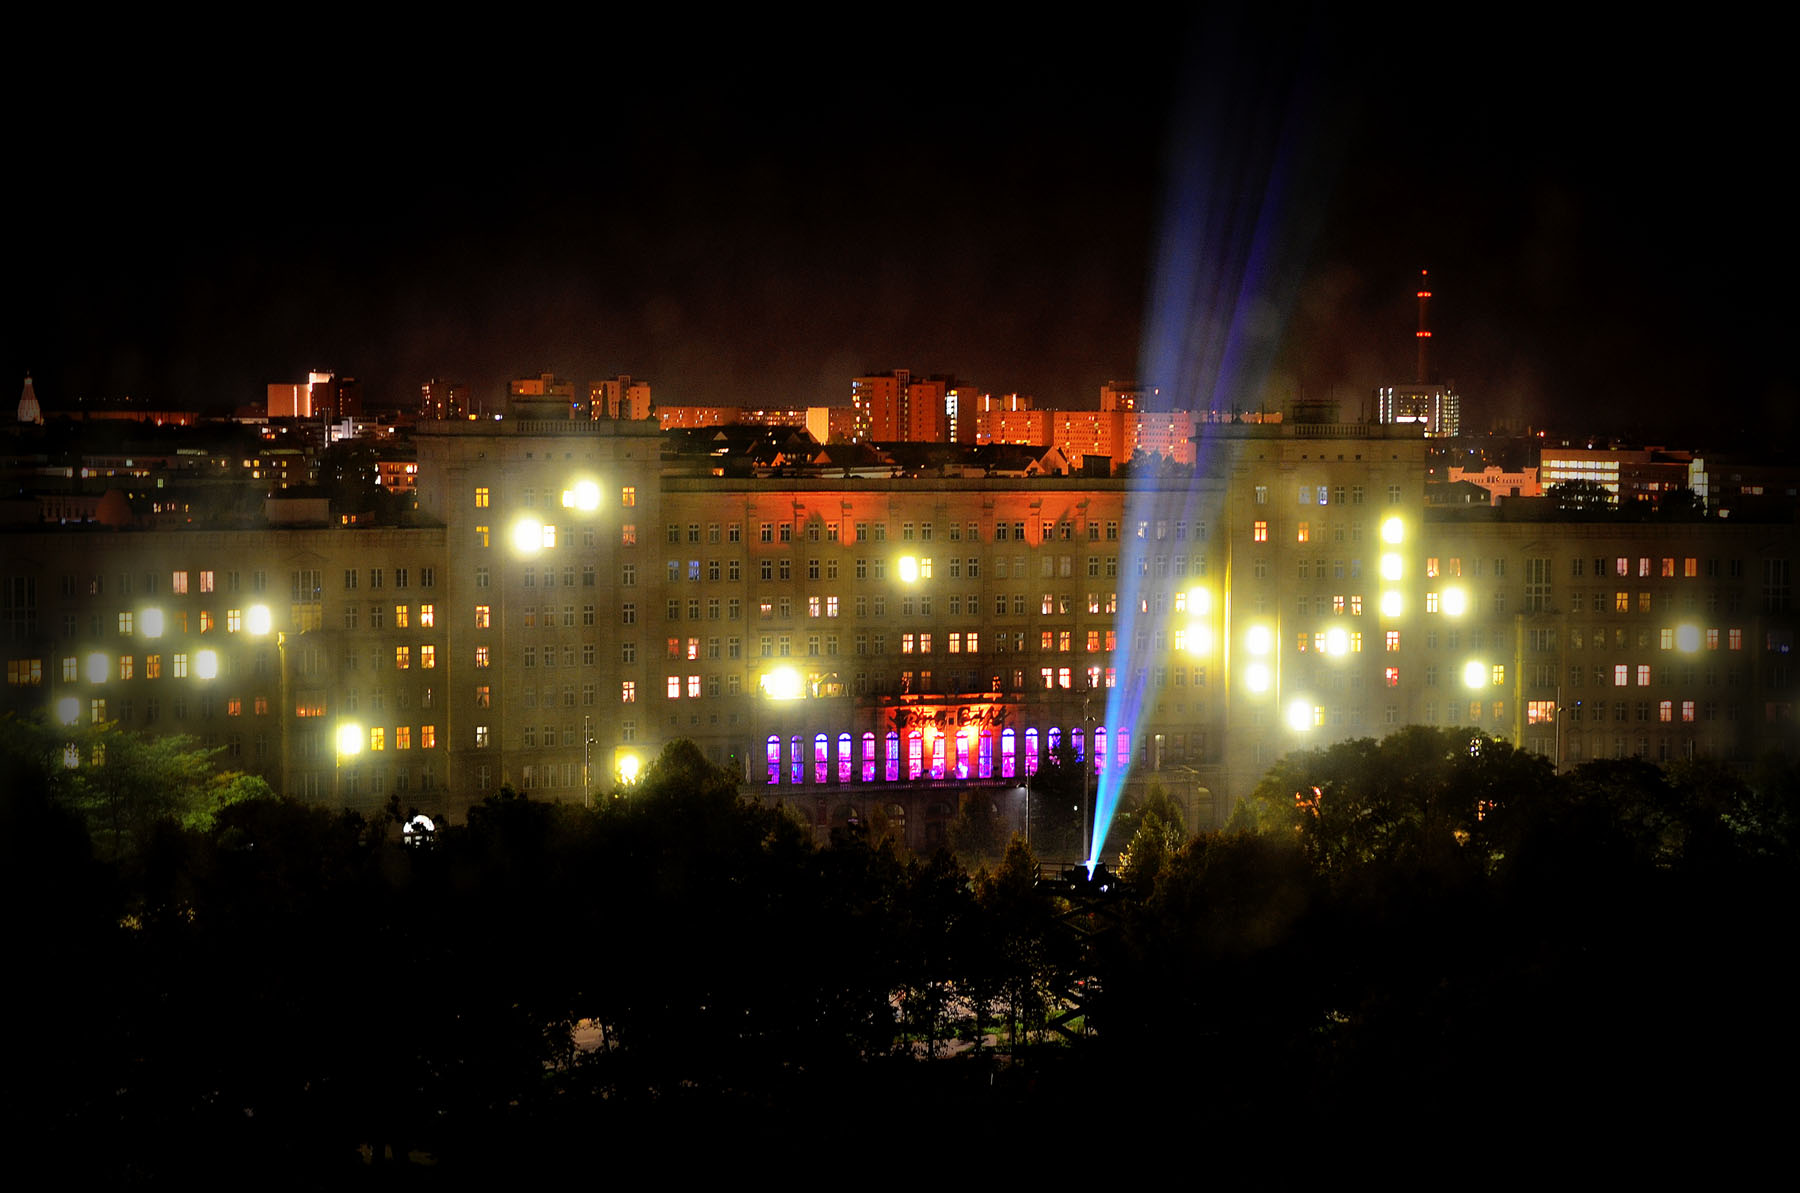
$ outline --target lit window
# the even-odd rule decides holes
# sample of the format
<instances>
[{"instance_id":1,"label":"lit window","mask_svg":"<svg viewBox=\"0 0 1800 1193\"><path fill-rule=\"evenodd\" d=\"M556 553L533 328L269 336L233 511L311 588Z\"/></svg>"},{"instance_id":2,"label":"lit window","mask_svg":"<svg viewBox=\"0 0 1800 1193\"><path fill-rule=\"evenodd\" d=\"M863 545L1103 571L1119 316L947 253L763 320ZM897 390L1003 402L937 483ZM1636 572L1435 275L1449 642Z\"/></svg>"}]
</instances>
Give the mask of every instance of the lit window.
<instances>
[{"instance_id":1,"label":"lit window","mask_svg":"<svg viewBox=\"0 0 1800 1193\"><path fill-rule=\"evenodd\" d=\"M488 748L490 741L490 728L485 725L476 725L474 733L474 742L475 748ZM425 733L430 734L429 726Z\"/></svg>"},{"instance_id":2,"label":"lit window","mask_svg":"<svg viewBox=\"0 0 1800 1193\"><path fill-rule=\"evenodd\" d=\"M395 663L396 669L403 670L409 669L411 664L411 648L407 646L396 646L395 651Z\"/></svg>"},{"instance_id":3,"label":"lit window","mask_svg":"<svg viewBox=\"0 0 1800 1193\"><path fill-rule=\"evenodd\" d=\"M636 703L636 686L635 681L628 681L622 681L621 688L621 703Z\"/></svg>"},{"instance_id":4,"label":"lit window","mask_svg":"<svg viewBox=\"0 0 1800 1193\"><path fill-rule=\"evenodd\" d=\"M1397 652L1400 648L1400 632L1397 630L1388 630L1385 635L1385 640L1386 650L1390 652Z\"/></svg>"},{"instance_id":5,"label":"lit window","mask_svg":"<svg viewBox=\"0 0 1800 1193\"><path fill-rule=\"evenodd\" d=\"M490 648L487 646L477 646L475 649L475 667L484 669L490 666Z\"/></svg>"},{"instance_id":6,"label":"lit window","mask_svg":"<svg viewBox=\"0 0 1800 1193\"><path fill-rule=\"evenodd\" d=\"M423 725L420 730L420 748L425 749L431 749L435 747L435 725Z\"/></svg>"},{"instance_id":7,"label":"lit window","mask_svg":"<svg viewBox=\"0 0 1800 1193\"><path fill-rule=\"evenodd\" d=\"M422 604L419 609L419 624L421 628L433 628L435 624L434 606L430 604Z\"/></svg>"},{"instance_id":8,"label":"lit window","mask_svg":"<svg viewBox=\"0 0 1800 1193\"><path fill-rule=\"evenodd\" d=\"M1310 527L1308 522L1303 521L1298 523L1296 533L1296 541L1300 543L1308 542L1310 538Z\"/></svg>"},{"instance_id":9,"label":"lit window","mask_svg":"<svg viewBox=\"0 0 1800 1193\"><path fill-rule=\"evenodd\" d=\"M491 629L491 607L487 605L476 605L475 610L475 627L479 629Z\"/></svg>"},{"instance_id":10,"label":"lit window","mask_svg":"<svg viewBox=\"0 0 1800 1193\"><path fill-rule=\"evenodd\" d=\"M406 629L409 625L409 605L395 605L394 610L394 628L399 629Z\"/></svg>"},{"instance_id":11,"label":"lit window","mask_svg":"<svg viewBox=\"0 0 1800 1193\"><path fill-rule=\"evenodd\" d=\"M1259 520L1254 522L1253 527L1253 541L1259 543L1268 541L1268 522Z\"/></svg>"},{"instance_id":12,"label":"lit window","mask_svg":"<svg viewBox=\"0 0 1800 1193\"><path fill-rule=\"evenodd\" d=\"M1624 687L1628 685L1629 681L1629 665L1625 664L1619 664L1614 666L1614 686Z\"/></svg>"},{"instance_id":13,"label":"lit window","mask_svg":"<svg viewBox=\"0 0 1800 1193\"><path fill-rule=\"evenodd\" d=\"M420 646L420 669L435 669L435 646L428 644Z\"/></svg>"},{"instance_id":14,"label":"lit window","mask_svg":"<svg viewBox=\"0 0 1800 1193\"><path fill-rule=\"evenodd\" d=\"M411 728L407 726L400 726L395 728L394 735L394 749L403 751L411 749Z\"/></svg>"},{"instance_id":15,"label":"lit window","mask_svg":"<svg viewBox=\"0 0 1800 1193\"><path fill-rule=\"evenodd\" d=\"M680 698L681 686L680 676L671 675L666 678L666 695L668 699L675 700Z\"/></svg>"},{"instance_id":16,"label":"lit window","mask_svg":"<svg viewBox=\"0 0 1800 1193\"><path fill-rule=\"evenodd\" d=\"M371 727L369 737L369 747L371 751L384 751L386 747L386 734L384 728Z\"/></svg>"},{"instance_id":17,"label":"lit window","mask_svg":"<svg viewBox=\"0 0 1800 1193\"><path fill-rule=\"evenodd\" d=\"M484 486L475 488L475 504L476 508L488 508L490 505L490 489Z\"/></svg>"},{"instance_id":18,"label":"lit window","mask_svg":"<svg viewBox=\"0 0 1800 1193\"><path fill-rule=\"evenodd\" d=\"M1637 666L1636 682L1638 686L1648 686L1651 681L1651 667L1646 664L1641 664Z\"/></svg>"}]
</instances>

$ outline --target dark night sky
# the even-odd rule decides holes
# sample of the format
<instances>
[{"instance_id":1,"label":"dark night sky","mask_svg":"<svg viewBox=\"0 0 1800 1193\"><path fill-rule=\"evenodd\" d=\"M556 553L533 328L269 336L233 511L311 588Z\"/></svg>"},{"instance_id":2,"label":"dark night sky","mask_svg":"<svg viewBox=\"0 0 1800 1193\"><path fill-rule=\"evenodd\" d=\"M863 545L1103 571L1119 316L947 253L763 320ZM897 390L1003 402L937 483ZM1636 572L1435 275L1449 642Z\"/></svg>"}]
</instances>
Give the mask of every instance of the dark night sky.
<instances>
[{"instance_id":1,"label":"dark night sky","mask_svg":"<svg viewBox=\"0 0 1800 1193\"><path fill-rule=\"evenodd\" d=\"M1556 426L1716 442L1760 425L1795 430L1794 239L1778 157L1793 110L1770 39L1753 30L1617 29L1507 11L1507 29L1462 29L1345 17L1258 17L1259 27L1204 12L1188 31L1111 19L1042 31L940 23L818 31L744 23L690 45L675 22L375 46L353 41L318 60L247 49L244 67L112 50L89 61L33 59L8 120L11 266L0 361L53 405L129 394L159 403L220 407L260 397L263 385L324 366L363 377L366 397L409 396L433 374L497 394L508 377L551 370L578 382L625 372L650 378L661 402L843 402L853 373L904 366L1063 404L1091 401L1103 379L1136 375L1173 167L1169 145L1256 137L1258 111L1286 112L1306 165L1283 240L1299 281L1262 320L1281 329L1262 399L1337 395L1352 413L1374 383L1412 377L1413 274L1433 270L1435 355L1477 424L1497 413Z\"/></svg>"}]
</instances>

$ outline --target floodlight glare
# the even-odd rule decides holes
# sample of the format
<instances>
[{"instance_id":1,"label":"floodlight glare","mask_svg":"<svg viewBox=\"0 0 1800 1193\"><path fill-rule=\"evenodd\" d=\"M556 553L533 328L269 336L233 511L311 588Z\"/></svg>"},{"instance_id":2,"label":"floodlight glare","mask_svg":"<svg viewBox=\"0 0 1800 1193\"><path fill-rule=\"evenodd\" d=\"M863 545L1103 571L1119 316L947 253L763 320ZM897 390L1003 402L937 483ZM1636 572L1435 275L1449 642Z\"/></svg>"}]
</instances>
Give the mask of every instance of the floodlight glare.
<instances>
[{"instance_id":1,"label":"floodlight glare","mask_svg":"<svg viewBox=\"0 0 1800 1193\"><path fill-rule=\"evenodd\" d=\"M760 685L765 694L772 700L795 700L801 697L804 689L802 677L794 668L781 668L764 674L760 680Z\"/></svg>"},{"instance_id":2,"label":"floodlight glare","mask_svg":"<svg viewBox=\"0 0 1800 1193\"><path fill-rule=\"evenodd\" d=\"M1677 628L1675 636L1676 645L1679 650L1690 653L1698 650L1700 645L1700 632L1699 628L1688 623Z\"/></svg>"},{"instance_id":3,"label":"floodlight glare","mask_svg":"<svg viewBox=\"0 0 1800 1193\"><path fill-rule=\"evenodd\" d=\"M1247 632L1245 642L1246 648L1250 653L1260 655L1269 653L1273 643L1272 631L1265 625L1258 625L1250 628Z\"/></svg>"},{"instance_id":4,"label":"floodlight glare","mask_svg":"<svg viewBox=\"0 0 1800 1193\"><path fill-rule=\"evenodd\" d=\"M1296 731L1306 731L1315 725L1315 708L1307 701L1302 699L1293 701L1286 710L1286 719L1289 727Z\"/></svg>"},{"instance_id":5,"label":"floodlight glare","mask_svg":"<svg viewBox=\"0 0 1800 1193\"><path fill-rule=\"evenodd\" d=\"M165 617L161 608L148 608L143 610L140 619L141 628L144 636L152 639L161 637L165 629Z\"/></svg>"},{"instance_id":6,"label":"floodlight glare","mask_svg":"<svg viewBox=\"0 0 1800 1193\"><path fill-rule=\"evenodd\" d=\"M522 554L534 554L541 549L543 541L543 525L536 518L522 518L514 524L512 537L515 550Z\"/></svg>"},{"instance_id":7,"label":"floodlight glare","mask_svg":"<svg viewBox=\"0 0 1800 1193\"><path fill-rule=\"evenodd\" d=\"M1381 595L1379 605L1381 616L1388 618L1398 618L1403 610L1403 600L1401 594L1394 590L1386 590Z\"/></svg>"},{"instance_id":8,"label":"floodlight glare","mask_svg":"<svg viewBox=\"0 0 1800 1193\"><path fill-rule=\"evenodd\" d=\"M633 783L639 778L642 768L642 760L636 752L625 750L620 750L615 757L615 768L620 782L628 784Z\"/></svg>"},{"instance_id":9,"label":"floodlight glare","mask_svg":"<svg viewBox=\"0 0 1800 1193\"><path fill-rule=\"evenodd\" d=\"M1392 545L1401 543L1404 536L1404 524L1398 516L1391 516L1383 521L1381 525L1381 537L1383 542Z\"/></svg>"},{"instance_id":10,"label":"floodlight glare","mask_svg":"<svg viewBox=\"0 0 1800 1193\"><path fill-rule=\"evenodd\" d=\"M107 656L101 652L91 652L85 659L85 674L90 683L103 683L108 679L109 661Z\"/></svg>"},{"instance_id":11,"label":"floodlight glare","mask_svg":"<svg viewBox=\"0 0 1800 1193\"><path fill-rule=\"evenodd\" d=\"M196 677L204 679L211 679L216 677L218 673L218 657L216 651L209 649L205 649L196 653L194 663L194 670Z\"/></svg>"},{"instance_id":12,"label":"floodlight glare","mask_svg":"<svg viewBox=\"0 0 1800 1193\"><path fill-rule=\"evenodd\" d=\"M1349 646L1349 637L1347 631L1341 628L1332 628L1325 633L1325 649L1328 654L1336 656L1341 656L1347 653Z\"/></svg>"},{"instance_id":13,"label":"floodlight glare","mask_svg":"<svg viewBox=\"0 0 1800 1193\"><path fill-rule=\"evenodd\" d=\"M1262 693L1268 691L1270 684L1270 670L1266 664L1258 663L1252 663L1245 670L1245 687L1253 693Z\"/></svg>"},{"instance_id":14,"label":"floodlight glare","mask_svg":"<svg viewBox=\"0 0 1800 1193\"><path fill-rule=\"evenodd\" d=\"M69 726L75 725L79 721L81 704L78 698L71 696L67 696L59 699L56 706L57 719L62 725Z\"/></svg>"},{"instance_id":15,"label":"floodlight glare","mask_svg":"<svg viewBox=\"0 0 1800 1193\"><path fill-rule=\"evenodd\" d=\"M597 509L599 504L599 486L593 481L580 481L571 490L565 490L562 495L562 503L565 508L573 508L586 512L591 512Z\"/></svg>"},{"instance_id":16,"label":"floodlight glare","mask_svg":"<svg viewBox=\"0 0 1800 1193\"><path fill-rule=\"evenodd\" d=\"M272 623L270 611L266 605L253 605L247 611L246 626L250 634L257 635L264 635L270 631Z\"/></svg>"},{"instance_id":17,"label":"floodlight glare","mask_svg":"<svg viewBox=\"0 0 1800 1193\"><path fill-rule=\"evenodd\" d=\"M1381 555L1380 560L1380 574L1383 580L1393 582L1401 579L1403 571L1403 562L1401 556L1397 553L1389 552Z\"/></svg>"},{"instance_id":18,"label":"floodlight glare","mask_svg":"<svg viewBox=\"0 0 1800 1193\"><path fill-rule=\"evenodd\" d=\"M338 756L352 756L360 753L363 747L363 731L359 723L345 722L339 725L336 734L336 745Z\"/></svg>"},{"instance_id":19,"label":"floodlight glare","mask_svg":"<svg viewBox=\"0 0 1800 1193\"><path fill-rule=\"evenodd\" d=\"M1189 653L1202 655L1211 653L1213 646L1212 634L1209 627L1197 623L1188 627L1185 637L1185 648Z\"/></svg>"},{"instance_id":20,"label":"floodlight glare","mask_svg":"<svg viewBox=\"0 0 1800 1193\"><path fill-rule=\"evenodd\" d=\"M1205 615L1211 613L1211 600L1210 591L1203 587L1197 587L1188 591L1188 612L1198 615Z\"/></svg>"},{"instance_id":21,"label":"floodlight glare","mask_svg":"<svg viewBox=\"0 0 1800 1193\"><path fill-rule=\"evenodd\" d=\"M919 577L919 567L916 557L910 556L903 556L898 561L898 575L902 582L911 583L916 581Z\"/></svg>"},{"instance_id":22,"label":"floodlight glare","mask_svg":"<svg viewBox=\"0 0 1800 1193\"><path fill-rule=\"evenodd\" d=\"M1452 616L1460 616L1467 610L1467 594L1462 588L1451 588L1444 591L1442 598L1442 607L1445 614Z\"/></svg>"},{"instance_id":23,"label":"floodlight glare","mask_svg":"<svg viewBox=\"0 0 1800 1193\"><path fill-rule=\"evenodd\" d=\"M1471 660L1464 665L1463 672L1463 683L1472 690L1487 686L1489 674L1487 666L1481 660Z\"/></svg>"}]
</instances>

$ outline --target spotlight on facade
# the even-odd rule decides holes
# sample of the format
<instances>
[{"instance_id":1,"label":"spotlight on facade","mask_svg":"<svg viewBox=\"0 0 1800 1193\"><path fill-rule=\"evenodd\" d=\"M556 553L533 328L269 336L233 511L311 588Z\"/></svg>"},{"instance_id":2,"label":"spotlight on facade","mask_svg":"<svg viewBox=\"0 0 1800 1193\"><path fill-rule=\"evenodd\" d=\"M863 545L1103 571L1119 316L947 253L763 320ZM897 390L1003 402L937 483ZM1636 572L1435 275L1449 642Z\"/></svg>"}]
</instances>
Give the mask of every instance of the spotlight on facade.
<instances>
[{"instance_id":1,"label":"spotlight on facade","mask_svg":"<svg viewBox=\"0 0 1800 1193\"><path fill-rule=\"evenodd\" d=\"M144 636L152 639L161 637L165 630L165 616L163 610L159 608L147 608L142 611L140 618L141 629Z\"/></svg>"},{"instance_id":2,"label":"spotlight on facade","mask_svg":"<svg viewBox=\"0 0 1800 1193\"><path fill-rule=\"evenodd\" d=\"M1400 580L1403 573L1403 562L1400 554L1393 552L1388 552L1381 555L1379 564L1381 579L1392 582Z\"/></svg>"},{"instance_id":3,"label":"spotlight on facade","mask_svg":"<svg viewBox=\"0 0 1800 1193\"><path fill-rule=\"evenodd\" d=\"M196 653L194 661L194 672L197 677L203 679L214 679L218 674L219 667L217 651L206 649Z\"/></svg>"},{"instance_id":4,"label":"spotlight on facade","mask_svg":"<svg viewBox=\"0 0 1800 1193\"><path fill-rule=\"evenodd\" d=\"M775 700L799 700L804 693L804 682L798 671L792 668L780 668L763 675L759 681L761 689L768 698Z\"/></svg>"},{"instance_id":5,"label":"spotlight on facade","mask_svg":"<svg viewBox=\"0 0 1800 1193\"><path fill-rule=\"evenodd\" d=\"M1465 664L1462 675L1465 686L1471 689L1477 689L1487 686L1489 675L1488 669L1485 663L1479 660L1471 660Z\"/></svg>"},{"instance_id":6,"label":"spotlight on facade","mask_svg":"<svg viewBox=\"0 0 1800 1193\"><path fill-rule=\"evenodd\" d=\"M1325 633L1324 649L1327 653L1334 656L1341 656L1347 653L1349 648L1349 635L1344 629L1334 627Z\"/></svg>"},{"instance_id":7,"label":"spotlight on facade","mask_svg":"<svg viewBox=\"0 0 1800 1193\"><path fill-rule=\"evenodd\" d=\"M250 634L259 636L268 634L272 626L272 621L269 608L265 605L254 605L247 610L246 627Z\"/></svg>"},{"instance_id":8,"label":"spotlight on facade","mask_svg":"<svg viewBox=\"0 0 1800 1193\"><path fill-rule=\"evenodd\" d=\"M1445 614L1451 616L1462 616L1467 610L1467 595L1464 589L1458 588L1451 588L1444 591L1442 598L1442 607Z\"/></svg>"},{"instance_id":9,"label":"spotlight on facade","mask_svg":"<svg viewBox=\"0 0 1800 1193\"><path fill-rule=\"evenodd\" d=\"M909 583L916 582L919 578L919 566L917 558L913 556L903 556L898 560L897 569L899 578L902 582Z\"/></svg>"},{"instance_id":10,"label":"spotlight on facade","mask_svg":"<svg viewBox=\"0 0 1800 1193\"><path fill-rule=\"evenodd\" d=\"M1395 590L1386 590L1381 595L1379 605L1381 615L1385 618L1398 618L1405 607L1401 593Z\"/></svg>"},{"instance_id":11,"label":"spotlight on facade","mask_svg":"<svg viewBox=\"0 0 1800 1193\"><path fill-rule=\"evenodd\" d=\"M106 654L97 651L87 654L85 662L85 673L88 681L92 683L102 683L107 680L109 671L109 660Z\"/></svg>"},{"instance_id":12,"label":"spotlight on facade","mask_svg":"<svg viewBox=\"0 0 1800 1193\"><path fill-rule=\"evenodd\" d=\"M1188 610L1192 615L1205 616L1211 613L1212 600L1210 590L1203 587L1197 587L1190 590L1187 595L1187 602Z\"/></svg>"},{"instance_id":13,"label":"spotlight on facade","mask_svg":"<svg viewBox=\"0 0 1800 1193\"><path fill-rule=\"evenodd\" d=\"M359 754L363 747L363 730L360 724L353 722L344 722L339 725L336 732L336 751L339 756L353 756Z\"/></svg>"},{"instance_id":14,"label":"spotlight on facade","mask_svg":"<svg viewBox=\"0 0 1800 1193\"><path fill-rule=\"evenodd\" d=\"M1298 731L1305 731L1314 727L1316 718L1315 707L1309 702L1303 699L1299 699L1290 703L1286 711L1286 720L1289 728Z\"/></svg>"},{"instance_id":15,"label":"spotlight on facade","mask_svg":"<svg viewBox=\"0 0 1800 1193\"><path fill-rule=\"evenodd\" d=\"M1404 537L1404 522L1397 516L1390 516L1381 523L1381 538L1383 542L1392 545L1400 544Z\"/></svg>"},{"instance_id":16,"label":"spotlight on facade","mask_svg":"<svg viewBox=\"0 0 1800 1193\"><path fill-rule=\"evenodd\" d=\"M56 714L58 722L65 726L72 726L78 723L80 717L81 705L80 700L73 696L65 696L58 700L56 706Z\"/></svg>"},{"instance_id":17,"label":"spotlight on facade","mask_svg":"<svg viewBox=\"0 0 1800 1193\"><path fill-rule=\"evenodd\" d=\"M572 489L564 490L562 497L562 503L565 508L570 508L585 512L592 512L598 508L600 497L599 485L592 481L582 481L575 484Z\"/></svg>"},{"instance_id":18,"label":"spotlight on facade","mask_svg":"<svg viewBox=\"0 0 1800 1193\"><path fill-rule=\"evenodd\" d=\"M1187 652L1198 655L1206 655L1211 653L1213 646L1211 629L1205 625L1195 624L1187 627L1184 639L1184 647Z\"/></svg>"},{"instance_id":19,"label":"spotlight on facade","mask_svg":"<svg viewBox=\"0 0 1800 1193\"><path fill-rule=\"evenodd\" d=\"M1700 646L1701 635L1698 627L1690 624L1684 624L1677 628L1675 634L1675 642L1678 649L1683 652L1690 653L1697 651Z\"/></svg>"},{"instance_id":20,"label":"spotlight on facade","mask_svg":"<svg viewBox=\"0 0 1800 1193\"><path fill-rule=\"evenodd\" d=\"M1244 678L1246 688L1253 693L1263 693L1269 690L1271 679L1270 670L1266 664L1258 663L1252 663L1246 669Z\"/></svg>"},{"instance_id":21,"label":"spotlight on facade","mask_svg":"<svg viewBox=\"0 0 1800 1193\"><path fill-rule=\"evenodd\" d=\"M620 782L624 784L636 783L642 770L642 760L639 754L634 751L622 749L615 754L615 772Z\"/></svg>"},{"instance_id":22,"label":"spotlight on facade","mask_svg":"<svg viewBox=\"0 0 1800 1193\"><path fill-rule=\"evenodd\" d=\"M1267 625L1258 625L1252 627L1246 632L1245 645L1248 652L1257 655L1269 654L1273 644L1273 633Z\"/></svg>"},{"instance_id":23,"label":"spotlight on facade","mask_svg":"<svg viewBox=\"0 0 1800 1193\"><path fill-rule=\"evenodd\" d=\"M525 517L515 523L512 532L512 539L515 550L522 555L534 555L543 547L544 525L535 518Z\"/></svg>"}]
</instances>

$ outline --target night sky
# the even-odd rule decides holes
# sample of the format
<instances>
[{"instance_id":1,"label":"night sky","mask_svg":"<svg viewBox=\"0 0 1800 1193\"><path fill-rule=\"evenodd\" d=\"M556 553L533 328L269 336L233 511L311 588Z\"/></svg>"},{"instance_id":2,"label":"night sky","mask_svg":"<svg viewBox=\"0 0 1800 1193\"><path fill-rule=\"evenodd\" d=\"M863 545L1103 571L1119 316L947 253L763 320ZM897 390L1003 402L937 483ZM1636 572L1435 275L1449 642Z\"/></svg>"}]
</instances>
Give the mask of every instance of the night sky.
<instances>
[{"instance_id":1,"label":"night sky","mask_svg":"<svg viewBox=\"0 0 1800 1193\"><path fill-rule=\"evenodd\" d=\"M509 377L552 371L579 383L624 372L650 378L662 403L843 403L854 373L908 366L1059 404L1091 403L1102 380L1138 376L1176 213L1202 188L1271 217L1236 315L1267 353L1228 384L1244 406L1335 396L1354 417L1375 383L1412 380L1416 270L1432 269L1435 372L1455 380L1476 427L1494 418L1708 445L1796 427L1794 236L1782 164L1794 107L1769 31L1574 25L1558 10L1506 11L1501 29L1443 9L1415 20L1258 9L1254 19L1205 10L1185 29L1101 16L1051 28L985 27L962 20L848 24L831 30L746 22L697 34L687 18L377 44L347 36L201 58L174 45L27 56L9 114L10 266L0 360L15 379L30 369L48 406L120 397L215 410L261 398L264 385L326 367L363 378L366 401L409 400L431 375L468 383L491 401ZM1177 235L1194 262L1229 258L1233 247Z\"/></svg>"}]
</instances>

